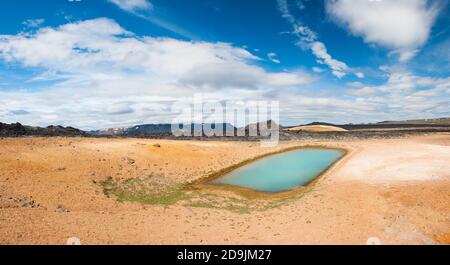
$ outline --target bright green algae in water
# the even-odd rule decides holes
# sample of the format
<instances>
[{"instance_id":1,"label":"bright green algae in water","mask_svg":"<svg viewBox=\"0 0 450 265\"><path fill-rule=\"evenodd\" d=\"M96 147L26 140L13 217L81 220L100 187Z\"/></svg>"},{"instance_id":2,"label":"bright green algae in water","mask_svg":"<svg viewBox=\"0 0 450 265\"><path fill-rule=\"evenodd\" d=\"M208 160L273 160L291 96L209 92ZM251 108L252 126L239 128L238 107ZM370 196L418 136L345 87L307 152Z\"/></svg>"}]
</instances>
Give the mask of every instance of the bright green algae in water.
<instances>
[{"instance_id":1,"label":"bright green algae in water","mask_svg":"<svg viewBox=\"0 0 450 265\"><path fill-rule=\"evenodd\" d=\"M280 192L290 190L307 184L326 170L331 165L345 154L340 150L335 149L311 148L306 149L300 149L269 156L255 161L251 163L236 169L231 172L211 181L210 184L224 184L238 186L248 188L259 191L268 192Z\"/></svg>"}]
</instances>

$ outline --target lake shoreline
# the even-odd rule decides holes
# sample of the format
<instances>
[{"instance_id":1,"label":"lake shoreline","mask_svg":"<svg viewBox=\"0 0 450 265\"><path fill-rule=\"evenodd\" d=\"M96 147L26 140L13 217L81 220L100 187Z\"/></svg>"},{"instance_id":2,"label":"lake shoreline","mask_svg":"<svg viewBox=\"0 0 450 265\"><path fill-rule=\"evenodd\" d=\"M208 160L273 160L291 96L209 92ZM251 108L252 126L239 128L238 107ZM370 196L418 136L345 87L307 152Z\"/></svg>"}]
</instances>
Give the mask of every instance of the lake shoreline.
<instances>
[{"instance_id":1,"label":"lake shoreline","mask_svg":"<svg viewBox=\"0 0 450 265\"><path fill-rule=\"evenodd\" d=\"M239 194L248 198L259 198L263 199L286 198L310 190L320 177L327 173L330 169L347 155L350 150L345 148L331 148L324 145L300 145L261 155L241 162L213 173L192 183L195 188L215 190L225 190L239 193ZM252 189L233 185L221 184L209 184L213 180L219 178L237 169L262 159L272 156L288 152L303 149L330 149L342 151L342 156L332 163L304 185L284 191L274 192L269 192L259 191Z\"/></svg>"}]
</instances>

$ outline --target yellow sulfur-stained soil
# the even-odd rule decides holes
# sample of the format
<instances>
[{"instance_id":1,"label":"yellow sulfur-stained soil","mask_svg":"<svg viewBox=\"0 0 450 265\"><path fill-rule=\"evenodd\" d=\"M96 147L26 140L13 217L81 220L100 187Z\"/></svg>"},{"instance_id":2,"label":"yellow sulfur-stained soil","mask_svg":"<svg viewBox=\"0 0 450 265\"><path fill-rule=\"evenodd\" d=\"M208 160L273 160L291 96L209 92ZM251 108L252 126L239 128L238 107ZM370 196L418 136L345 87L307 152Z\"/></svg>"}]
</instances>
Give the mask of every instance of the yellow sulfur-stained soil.
<instances>
[{"instance_id":1,"label":"yellow sulfur-stained soil","mask_svg":"<svg viewBox=\"0 0 450 265\"><path fill-rule=\"evenodd\" d=\"M450 134L432 134L406 138L315 142L297 141L286 141L273 148L261 148L258 142L157 140L153 139L59 138L5 138L0 140L0 244L65 244L68 237L79 237L82 244L331 244L366 244L368 237L378 237L382 244L450 244ZM102 184L105 180L121 181L156 175L165 180L182 185L208 176L215 172L255 157L293 147L313 144L348 149L347 155L320 177L310 189L276 206L252 210L251 204L259 204L272 198L245 199L250 211L233 211L221 204L208 203L208 196L202 197L204 207L187 203L184 198L172 204L147 204L136 201L119 201L115 194L105 194ZM218 191L213 197L230 196L237 201L243 199L232 191Z\"/></svg>"}]
</instances>

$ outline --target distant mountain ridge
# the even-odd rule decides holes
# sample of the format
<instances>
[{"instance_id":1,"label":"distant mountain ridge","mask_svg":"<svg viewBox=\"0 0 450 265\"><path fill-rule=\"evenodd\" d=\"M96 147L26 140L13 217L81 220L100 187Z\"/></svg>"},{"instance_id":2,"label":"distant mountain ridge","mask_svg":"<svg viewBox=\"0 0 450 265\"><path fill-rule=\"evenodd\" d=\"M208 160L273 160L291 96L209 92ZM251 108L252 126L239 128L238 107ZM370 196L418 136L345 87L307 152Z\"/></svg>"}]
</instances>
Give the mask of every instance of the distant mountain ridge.
<instances>
[{"instance_id":1,"label":"distant mountain ridge","mask_svg":"<svg viewBox=\"0 0 450 265\"><path fill-rule=\"evenodd\" d=\"M99 136L125 136L131 137L135 136L156 135L163 135L172 134L172 124L143 124L125 128L110 128L108 129L88 132L92 135ZM184 129L187 129L197 136L200 134L195 132L200 132L205 125L207 128L215 129L215 125L207 123L202 124L198 123L193 123L184 125ZM246 133L247 136L250 129L254 130L259 133L261 126L264 122L250 124L242 128ZM233 131L235 134L238 128L229 123L219 123L218 126L222 126L223 130L223 135L226 135L226 131ZM270 120L266 122L266 128L270 128L277 125L281 128L283 126L276 124L274 121Z\"/></svg>"},{"instance_id":2,"label":"distant mountain ridge","mask_svg":"<svg viewBox=\"0 0 450 265\"><path fill-rule=\"evenodd\" d=\"M286 127L286 129L293 128L301 126L332 126L337 127L348 130L362 129L381 128L379 129L386 128L413 128L417 127L421 128L426 127L446 127L450 126L450 118L444 117L445 118L421 119L410 120L398 121L384 121L373 123L366 123L354 124L350 123L344 124L336 124L324 122L313 122L305 124L298 125Z\"/></svg>"},{"instance_id":3,"label":"distant mountain ridge","mask_svg":"<svg viewBox=\"0 0 450 265\"><path fill-rule=\"evenodd\" d=\"M128 137L136 136L151 135L168 134L172 134L172 124L144 124L140 125L136 125L131 127L125 128L112 128L104 130L91 131L90 134L100 136L130 136ZM195 123L184 125L184 129L189 129L193 135L195 131L199 131L205 126L215 129L214 124L210 124L206 123L204 124ZM224 131L224 135L227 130L235 130L236 128L232 125L228 123L217 124L222 126Z\"/></svg>"},{"instance_id":4,"label":"distant mountain ridge","mask_svg":"<svg viewBox=\"0 0 450 265\"><path fill-rule=\"evenodd\" d=\"M5 137L31 136L86 136L90 135L86 132L72 127L54 126L52 125L44 128L42 127L36 127L23 125L20 123L16 123L8 124L0 122L0 136Z\"/></svg>"},{"instance_id":5,"label":"distant mountain ridge","mask_svg":"<svg viewBox=\"0 0 450 265\"><path fill-rule=\"evenodd\" d=\"M450 126L450 118L439 118L435 119L423 119L400 121L384 121L376 123L354 124L349 123L347 124L336 124L325 122L314 122L293 126L285 127L281 125L278 125L280 130L298 127L299 126L331 126L347 130L386 128L404 128L427 127L434 127L441 126L445 127ZM171 128L172 124L143 124L141 125L137 125L127 128L111 128L109 129L90 132L90 134L98 136L122 136L127 137L165 134L167 135L172 133ZM255 123L249 124L242 128L247 136L249 133L250 129L259 133L260 126L265 122ZM239 129L228 123L223 123L224 135L227 129L236 131ZM193 132L201 126L203 124L191 124L191 131ZM269 128L273 125L277 125L274 121L268 120L265 127Z\"/></svg>"},{"instance_id":6,"label":"distant mountain ridge","mask_svg":"<svg viewBox=\"0 0 450 265\"><path fill-rule=\"evenodd\" d=\"M437 125L450 125L450 118L435 118L431 119L419 119L400 121L385 121L379 122L376 124L418 124Z\"/></svg>"},{"instance_id":7,"label":"distant mountain ridge","mask_svg":"<svg viewBox=\"0 0 450 265\"><path fill-rule=\"evenodd\" d=\"M103 130L97 130L88 132L72 127L55 126L53 125L46 127L29 126L18 123L7 124L0 122L0 137L40 136L115 136L122 137L172 135L172 124L145 124L128 127L111 128ZM424 119L420 119L400 121L384 121L376 123L353 124L351 123L340 125L324 122L314 122L293 126L286 127L278 125L279 129L289 131L289 129L301 126L334 126L351 131L366 130L391 129L398 129L398 130L419 128L437 130L450 130L450 118L444 117L445 118ZM200 130L205 126L215 128L213 124L197 124L193 123L184 127L184 129L189 129L193 132ZM245 130L245 135L249 135L250 129L255 129L259 133L261 126L264 122L248 124L247 126L239 128ZM229 123L223 123L223 136L228 131L232 131L236 134L238 128ZM276 124L273 120L267 120L265 128L271 128ZM200 136L198 133L193 136Z\"/></svg>"}]
</instances>

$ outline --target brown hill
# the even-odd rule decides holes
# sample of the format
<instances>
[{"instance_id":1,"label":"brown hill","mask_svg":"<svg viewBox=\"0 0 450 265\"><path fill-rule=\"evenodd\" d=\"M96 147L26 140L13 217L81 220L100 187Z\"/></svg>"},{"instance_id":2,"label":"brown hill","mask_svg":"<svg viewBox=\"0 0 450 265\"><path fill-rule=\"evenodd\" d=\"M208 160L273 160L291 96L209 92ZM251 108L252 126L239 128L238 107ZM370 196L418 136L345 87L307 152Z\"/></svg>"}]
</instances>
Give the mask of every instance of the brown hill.
<instances>
[{"instance_id":1,"label":"brown hill","mask_svg":"<svg viewBox=\"0 0 450 265\"><path fill-rule=\"evenodd\" d=\"M326 125L305 125L303 126L298 126L285 129L287 131L296 131L315 132L343 132L348 130L336 126Z\"/></svg>"}]
</instances>

